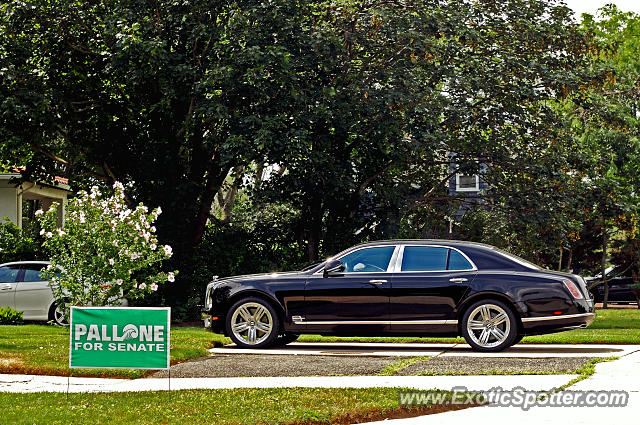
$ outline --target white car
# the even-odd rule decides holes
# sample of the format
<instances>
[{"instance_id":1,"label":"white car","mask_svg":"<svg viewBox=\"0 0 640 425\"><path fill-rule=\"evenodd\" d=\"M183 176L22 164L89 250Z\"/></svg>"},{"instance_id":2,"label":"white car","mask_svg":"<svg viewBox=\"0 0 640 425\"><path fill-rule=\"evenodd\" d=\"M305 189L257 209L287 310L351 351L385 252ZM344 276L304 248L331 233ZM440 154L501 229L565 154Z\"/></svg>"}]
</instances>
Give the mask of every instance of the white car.
<instances>
[{"instance_id":1,"label":"white car","mask_svg":"<svg viewBox=\"0 0 640 425\"><path fill-rule=\"evenodd\" d=\"M0 307L8 306L23 313L23 320L39 320L44 321L51 320L60 325L67 325L62 309L56 304L53 293L48 281L41 276L41 270L51 264L46 261L23 261L0 264ZM127 299L119 299L119 305L128 306Z\"/></svg>"}]
</instances>

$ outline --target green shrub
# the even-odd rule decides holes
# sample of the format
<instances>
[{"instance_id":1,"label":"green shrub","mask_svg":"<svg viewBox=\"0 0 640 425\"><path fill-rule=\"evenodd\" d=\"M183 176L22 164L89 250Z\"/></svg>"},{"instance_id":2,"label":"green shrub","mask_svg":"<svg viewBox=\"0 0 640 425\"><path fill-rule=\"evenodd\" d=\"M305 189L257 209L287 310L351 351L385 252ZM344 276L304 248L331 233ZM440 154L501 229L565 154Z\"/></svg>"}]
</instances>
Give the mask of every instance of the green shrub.
<instances>
[{"instance_id":1,"label":"green shrub","mask_svg":"<svg viewBox=\"0 0 640 425\"><path fill-rule=\"evenodd\" d=\"M7 306L5 307L0 307L0 325L19 325L23 324L23 312L11 308Z\"/></svg>"},{"instance_id":2,"label":"green shrub","mask_svg":"<svg viewBox=\"0 0 640 425\"><path fill-rule=\"evenodd\" d=\"M46 259L46 253L42 248L40 241L35 237L17 226L8 220L8 217L0 219L0 263L15 261Z\"/></svg>"}]
</instances>

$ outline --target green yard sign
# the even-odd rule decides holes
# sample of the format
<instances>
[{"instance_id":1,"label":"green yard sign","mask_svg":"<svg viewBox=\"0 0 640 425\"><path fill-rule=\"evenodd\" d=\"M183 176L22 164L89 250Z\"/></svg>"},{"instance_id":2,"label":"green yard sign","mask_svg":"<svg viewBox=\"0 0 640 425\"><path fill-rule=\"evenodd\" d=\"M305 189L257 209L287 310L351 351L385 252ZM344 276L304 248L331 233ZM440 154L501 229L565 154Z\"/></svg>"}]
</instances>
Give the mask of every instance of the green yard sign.
<instances>
[{"instance_id":1,"label":"green yard sign","mask_svg":"<svg viewBox=\"0 0 640 425\"><path fill-rule=\"evenodd\" d=\"M98 307L71 307L70 320L70 345L69 368L114 368L137 369L168 369L170 364L170 308Z\"/></svg>"}]
</instances>

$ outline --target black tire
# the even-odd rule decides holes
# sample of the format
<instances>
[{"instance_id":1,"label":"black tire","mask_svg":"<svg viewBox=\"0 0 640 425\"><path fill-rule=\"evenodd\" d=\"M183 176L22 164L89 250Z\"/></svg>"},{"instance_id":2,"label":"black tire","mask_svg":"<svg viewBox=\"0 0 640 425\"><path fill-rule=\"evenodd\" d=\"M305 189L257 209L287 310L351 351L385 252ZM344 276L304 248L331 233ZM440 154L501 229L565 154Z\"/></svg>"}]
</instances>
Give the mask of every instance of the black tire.
<instances>
[{"instance_id":1,"label":"black tire","mask_svg":"<svg viewBox=\"0 0 640 425\"><path fill-rule=\"evenodd\" d=\"M263 299L256 297L248 297L238 301L229 309L225 323L227 334L237 346L244 348L265 348L274 344L277 340L280 329L280 321L277 312L271 304Z\"/></svg>"},{"instance_id":2,"label":"black tire","mask_svg":"<svg viewBox=\"0 0 640 425\"><path fill-rule=\"evenodd\" d=\"M515 339L513 343L513 345L517 344L521 342L525 335L519 332Z\"/></svg>"},{"instance_id":3,"label":"black tire","mask_svg":"<svg viewBox=\"0 0 640 425\"><path fill-rule=\"evenodd\" d=\"M501 351L511 346L515 343L518 336L518 324L517 319L511 308L503 302L495 299L484 299L473 304L466 309L463 316L461 328L462 335L470 346L476 351L485 352L496 352Z\"/></svg>"},{"instance_id":4,"label":"black tire","mask_svg":"<svg viewBox=\"0 0 640 425\"><path fill-rule=\"evenodd\" d=\"M275 340L274 346L284 346L295 341L299 338L299 334L287 333L284 334L279 336L276 341Z\"/></svg>"},{"instance_id":5,"label":"black tire","mask_svg":"<svg viewBox=\"0 0 640 425\"><path fill-rule=\"evenodd\" d=\"M55 302L50 306L49 313L49 320L55 324L59 326L69 326L68 321L64 317L62 311L58 308L60 304Z\"/></svg>"}]
</instances>

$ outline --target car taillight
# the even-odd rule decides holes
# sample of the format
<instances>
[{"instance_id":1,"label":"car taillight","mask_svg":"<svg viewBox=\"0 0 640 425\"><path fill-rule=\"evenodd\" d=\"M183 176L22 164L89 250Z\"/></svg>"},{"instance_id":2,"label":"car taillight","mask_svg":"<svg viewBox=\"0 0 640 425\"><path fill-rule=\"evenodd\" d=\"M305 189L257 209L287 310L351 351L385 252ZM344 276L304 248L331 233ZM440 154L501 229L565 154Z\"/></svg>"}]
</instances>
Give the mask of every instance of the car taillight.
<instances>
[{"instance_id":1,"label":"car taillight","mask_svg":"<svg viewBox=\"0 0 640 425\"><path fill-rule=\"evenodd\" d=\"M565 286L569 291L575 299L583 299L583 295L575 283L569 280L563 280L563 282Z\"/></svg>"}]
</instances>

